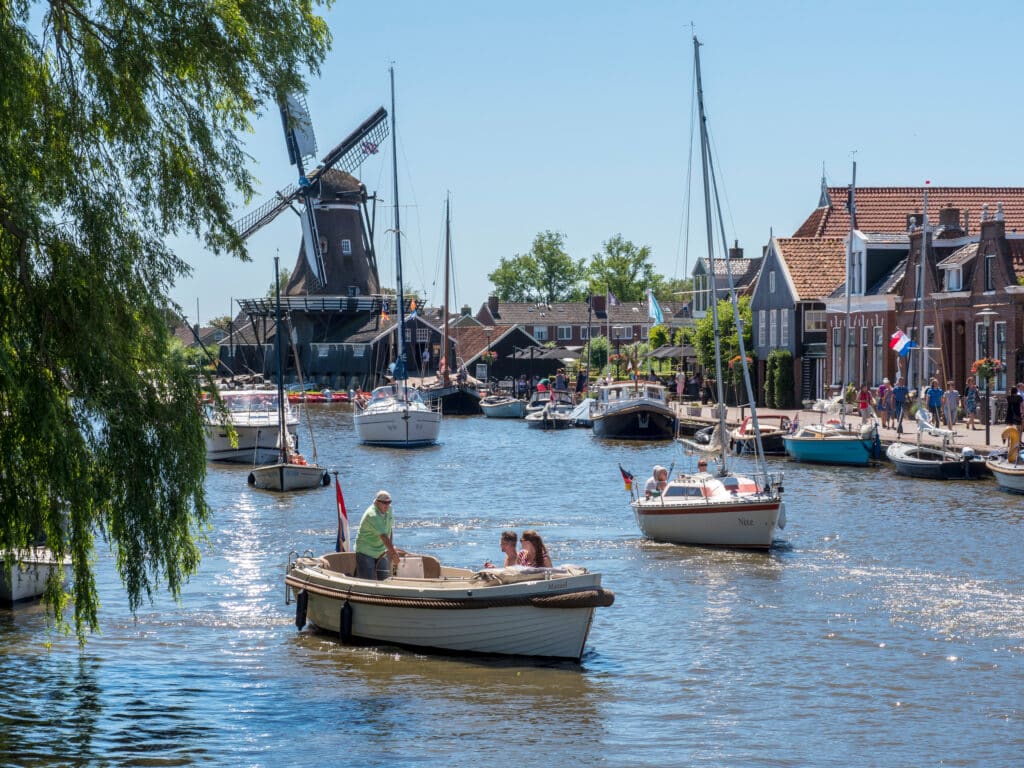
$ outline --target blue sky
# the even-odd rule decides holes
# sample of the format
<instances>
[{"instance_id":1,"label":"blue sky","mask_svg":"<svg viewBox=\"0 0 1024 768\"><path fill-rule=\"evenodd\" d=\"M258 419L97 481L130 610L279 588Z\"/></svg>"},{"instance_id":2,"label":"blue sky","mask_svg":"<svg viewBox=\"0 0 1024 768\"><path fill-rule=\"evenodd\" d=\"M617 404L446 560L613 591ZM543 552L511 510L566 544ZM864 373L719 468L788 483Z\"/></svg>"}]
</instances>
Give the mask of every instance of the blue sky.
<instances>
[{"instance_id":1,"label":"blue sky","mask_svg":"<svg viewBox=\"0 0 1024 768\"><path fill-rule=\"evenodd\" d=\"M538 231L563 231L570 256L586 259L615 233L650 248L658 272L685 277L695 258L705 255L702 211L693 209L687 249L684 224L692 101L692 21L700 41L705 99L725 210L727 237L739 240L749 256L758 254L771 233L790 235L817 204L823 162L830 185L846 185L855 149L859 186L1024 185L1020 136L1024 101L1018 38L1024 12L1011 2L984 3L662 2L427 2L402 1L370 3L337 2L327 14L335 43L308 97L321 155L389 99L387 65L395 63L405 282L438 304L443 290L443 201L447 190L452 197L455 302L478 308L489 292L488 275L502 258L526 252ZM195 271L171 293L192 321L228 314L230 300L263 295L272 282L274 254L289 268L296 260L300 237L298 218L288 213L249 240L250 264L211 255L190 238L173 243ZM277 108L268 104L247 144L262 195L247 206L238 198L239 216L296 179L287 159ZM379 207L377 244L383 284L394 285L394 254L387 207ZM390 149L364 164L360 178L391 204ZM695 167L691 193L700 200L700 178Z\"/></svg>"}]
</instances>

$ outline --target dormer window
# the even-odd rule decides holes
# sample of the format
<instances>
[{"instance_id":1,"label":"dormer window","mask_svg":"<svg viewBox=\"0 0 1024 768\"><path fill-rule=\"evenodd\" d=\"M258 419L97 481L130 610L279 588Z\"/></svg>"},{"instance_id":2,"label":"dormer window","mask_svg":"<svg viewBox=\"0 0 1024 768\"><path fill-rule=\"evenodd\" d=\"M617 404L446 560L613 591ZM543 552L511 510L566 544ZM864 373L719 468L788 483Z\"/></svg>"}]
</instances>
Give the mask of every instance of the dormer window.
<instances>
[{"instance_id":1,"label":"dormer window","mask_svg":"<svg viewBox=\"0 0 1024 768\"><path fill-rule=\"evenodd\" d=\"M985 291L995 291L995 278L994 274L995 262L995 253L986 255L985 260L985 272L984 276L985 282Z\"/></svg>"}]
</instances>

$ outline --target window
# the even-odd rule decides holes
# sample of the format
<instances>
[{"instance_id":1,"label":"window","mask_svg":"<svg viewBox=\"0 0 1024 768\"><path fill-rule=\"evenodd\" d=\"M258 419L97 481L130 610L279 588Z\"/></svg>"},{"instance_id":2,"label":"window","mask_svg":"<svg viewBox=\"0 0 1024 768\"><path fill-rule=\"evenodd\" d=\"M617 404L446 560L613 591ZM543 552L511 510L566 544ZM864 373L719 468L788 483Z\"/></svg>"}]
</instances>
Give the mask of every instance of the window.
<instances>
[{"instance_id":1,"label":"window","mask_svg":"<svg viewBox=\"0 0 1024 768\"><path fill-rule=\"evenodd\" d=\"M707 275L696 275L694 278L694 298L695 310L701 312L707 311L709 305L708 301L707 286Z\"/></svg>"},{"instance_id":2,"label":"window","mask_svg":"<svg viewBox=\"0 0 1024 768\"><path fill-rule=\"evenodd\" d=\"M644 325L640 329L640 336L641 340L647 340L649 337L649 330L648 326Z\"/></svg>"},{"instance_id":3,"label":"window","mask_svg":"<svg viewBox=\"0 0 1024 768\"><path fill-rule=\"evenodd\" d=\"M590 326L580 326L580 336L581 340L585 341L590 339Z\"/></svg>"},{"instance_id":4,"label":"window","mask_svg":"<svg viewBox=\"0 0 1024 768\"><path fill-rule=\"evenodd\" d=\"M1007 349L1007 323L1003 321L993 323L994 339L994 352L993 357L1002 361L1003 364L1001 372L994 376L993 387L1001 391L1007 391L1007 369L1006 365Z\"/></svg>"},{"instance_id":5,"label":"window","mask_svg":"<svg viewBox=\"0 0 1024 768\"><path fill-rule=\"evenodd\" d=\"M763 348L766 344L767 322L767 310L758 310L758 346Z\"/></svg>"},{"instance_id":6,"label":"window","mask_svg":"<svg viewBox=\"0 0 1024 768\"><path fill-rule=\"evenodd\" d=\"M778 335L777 334L777 320L778 310L772 309L770 313L769 340L769 347L773 349L776 347Z\"/></svg>"},{"instance_id":7,"label":"window","mask_svg":"<svg viewBox=\"0 0 1024 768\"><path fill-rule=\"evenodd\" d=\"M832 329L832 337L833 341L832 346L832 384L837 385L841 385L842 373L842 337L845 330L841 327L836 327Z\"/></svg>"},{"instance_id":8,"label":"window","mask_svg":"<svg viewBox=\"0 0 1024 768\"><path fill-rule=\"evenodd\" d=\"M958 291L962 290L962 272L961 268L957 267L948 269L946 273L946 290L952 292Z\"/></svg>"},{"instance_id":9,"label":"window","mask_svg":"<svg viewBox=\"0 0 1024 768\"><path fill-rule=\"evenodd\" d=\"M416 341L420 343L424 343L430 341L430 328L418 327L416 330Z\"/></svg>"},{"instance_id":10,"label":"window","mask_svg":"<svg viewBox=\"0 0 1024 768\"><path fill-rule=\"evenodd\" d=\"M343 255L348 256L352 256L352 243L350 239L341 239L341 251Z\"/></svg>"},{"instance_id":11,"label":"window","mask_svg":"<svg viewBox=\"0 0 1024 768\"><path fill-rule=\"evenodd\" d=\"M627 339L631 340L633 337L633 326L625 326L621 328L619 339L620 338L625 340Z\"/></svg>"},{"instance_id":12,"label":"window","mask_svg":"<svg viewBox=\"0 0 1024 768\"><path fill-rule=\"evenodd\" d=\"M865 290L864 285L864 252L860 251L853 251L850 257L851 261L850 266L850 285L849 289L851 295L863 295Z\"/></svg>"},{"instance_id":13,"label":"window","mask_svg":"<svg viewBox=\"0 0 1024 768\"><path fill-rule=\"evenodd\" d=\"M404 339L406 343L411 343L412 339L412 329L407 326L404 330Z\"/></svg>"},{"instance_id":14,"label":"window","mask_svg":"<svg viewBox=\"0 0 1024 768\"><path fill-rule=\"evenodd\" d=\"M884 374L883 370L884 366L884 352L885 348L883 327L876 325L873 329L873 347L872 378L874 387L879 385Z\"/></svg>"},{"instance_id":15,"label":"window","mask_svg":"<svg viewBox=\"0 0 1024 768\"><path fill-rule=\"evenodd\" d=\"M790 344L789 331L790 326L789 317L789 311L785 309L781 309L780 312L779 322L780 326L780 347L784 348L788 348Z\"/></svg>"},{"instance_id":16,"label":"window","mask_svg":"<svg viewBox=\"0 0 1024 768\"><path fill-rule=\"evenodd\" d=\"M985 273L984 277L985 281L984 291L991 291L995 290L994 280L995 254L988 254L985 258Z\"/></svg>"},{"instance_id":17,"label":"window","mask_svg":"<svg viewBox=\"0 0 1024 768\"><path fill-rule=\"evenodd\" d=\"M572 327L569 325L559 325L557 328L557 339L560 341L571 341L573 336L572 331Z\"/></svg>"},{"instance_id":18,"label":"window","mask_svg":"<svg viewBox=\"0 0 1024 768\"><path fill-rule=\"evenodd\" d=\"M774 294L776 290L776 274L774 270L769 272L769 293Z\"/></svg>"},{"instance_id":19,"label":"window","mask_svg":"<svg viewBox=\"0 0 1024 768\"><path fill-rule=\"evenodd\" d=\"M533 326L533 335L536 340L541 341L548 341L548 330L547 326Z\"/></svg>"},{"instance_id":20,"label":"window","mask_svg":"<svg viewBox=\"0 0 1024 768\"><path fill-rule=\"evenodd\" d=\"M822 310L808 310L803 313L804 323L804 332L822 332L827 331L827 313Z\"/></svg>"}]
</instances>

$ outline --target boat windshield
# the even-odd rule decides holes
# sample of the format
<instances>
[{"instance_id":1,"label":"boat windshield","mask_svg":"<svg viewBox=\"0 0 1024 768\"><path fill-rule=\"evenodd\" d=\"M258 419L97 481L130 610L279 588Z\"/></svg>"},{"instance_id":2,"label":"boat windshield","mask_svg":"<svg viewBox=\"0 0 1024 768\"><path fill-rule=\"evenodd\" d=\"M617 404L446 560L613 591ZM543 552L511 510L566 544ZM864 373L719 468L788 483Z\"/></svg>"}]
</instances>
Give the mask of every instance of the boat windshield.
<instances>
[{"instance_id":1,"label":"boat windshield","mask_svg":"<svg viewBox=\"0 0 1024 768\"><path fill-rule=\"evenodd\" d=\"M278 406L277 392L250 392L242 393L222 392L221 396L228 412L237 413L255 411L276 411Z\"/></svg>"},{"instance_id":2,"label":"boat windshield","mask_svg":"<svg viewBox=\"0 0 1024 768\"><path fill-rule=\"evenodd\" d=\"M422 403L423 401L419 391L409 386L387 385L374 389L372 393L371 402L377 403L392 399L405 402L414 403Z\"/></svg>"}]
</instances>

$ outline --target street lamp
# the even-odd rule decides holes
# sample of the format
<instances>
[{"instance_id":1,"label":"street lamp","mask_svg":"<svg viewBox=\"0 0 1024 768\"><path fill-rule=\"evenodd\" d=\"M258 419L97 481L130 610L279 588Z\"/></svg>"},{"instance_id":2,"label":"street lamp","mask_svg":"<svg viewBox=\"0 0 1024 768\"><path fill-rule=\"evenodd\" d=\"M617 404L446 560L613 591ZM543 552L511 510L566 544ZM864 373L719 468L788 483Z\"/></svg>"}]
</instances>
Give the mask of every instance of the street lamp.
<instances>
[{"instance_id":1,"label":"street lamp","mask_svg":"<svg viewBox=\"0 0 1024 768\"><path fill-rule=\"evenodd\" d=\"M613 326L615 347L616 376L615 377L617 381L619 378L620 352L619 352L621 341L621 331L624 326L617 325Z\"/></svg>"},{"instance_id":2,"label":"street lamp","mask_svg":"<svg viewBox=\"0 0 1024 768\"><path fill-rule=\"evenodd\" d=\"M990 333L992 318L999 314L991 309L985 309L975 314L982 319L985 329L985 359L991 358L991 337ZM991 405L991 380L994 370L986 379L985 408L985 436L986 446L990 445Z\"/></svg>"}]
</instances>

